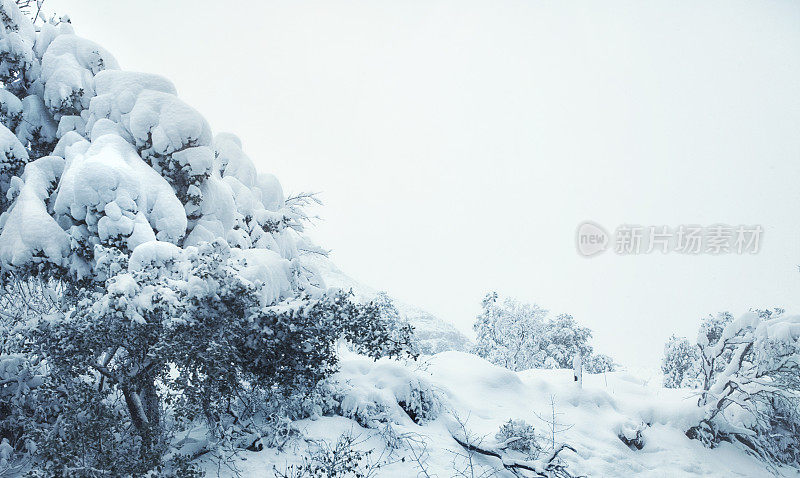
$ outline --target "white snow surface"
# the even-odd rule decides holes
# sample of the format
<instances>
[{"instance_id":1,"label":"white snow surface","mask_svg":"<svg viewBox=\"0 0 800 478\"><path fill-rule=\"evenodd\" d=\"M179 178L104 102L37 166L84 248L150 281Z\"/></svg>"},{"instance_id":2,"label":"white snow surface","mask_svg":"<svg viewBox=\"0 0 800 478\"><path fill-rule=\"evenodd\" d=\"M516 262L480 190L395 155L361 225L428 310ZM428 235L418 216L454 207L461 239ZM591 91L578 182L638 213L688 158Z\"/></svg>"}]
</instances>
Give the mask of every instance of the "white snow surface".
<instances>
[{"instance_id":1,"label":"white snow surface","mask_svg":"<svg viewBox=\"0 0 800 478\"><path fill-rule=\"evenodd\" d=\"M345 411L381 404L389 408L386 421L398 434L409 433L427 442L426 472L431 476L445 477L456 476L453 464L464 465L452 452L465 452L451 437L460 430L454 416L459 416L471 433L483 440L481 446L488 448L497 445L495 434L501 425L511 419L523 419L540 433L547 434L548 425L541 419L549 419L555 411L558 422L572 428L556 435L557 443L568 443L577 452L563 451L560 455L572 474L593 477L720 477L774 477L763 464L734 445L723 443L715 449L704 448L699 441L688 439L683 432L698 420L695 391L684 389L664 389L623 372L584 376L582 390L574 384L571 370L530 370L515 373L489 363L474 355L458 352L445 352L430 357L422 363L382 360L375 362L356 356L347 357L335 378L348 390L343 401ZM389 453L377 427L364 428L352 419L340 416L323 416L295 422L295 427L307 438L279 450L267 448L259 452L245 452L233 464L243 476L271 476L273 466L282 471L289 465L299 463L309 440L324 440L333 444L341 434L351 434L364 441L357 448L374 450L373 456ZM437 419L420 425L413 422L398 405L407 391L420 383L431 388L439 398L441 410ZM392 452L390 465L380 469L375 476L398 477L422 476L408 449L400 447ZM498 477L514 477L509 471L503 470L497 458L475 456L476 477L495 468ZM643 429L644 447L640 450L632 450L617 437L621 434L631 435L638 427ZM208 471L215 475L218 466L210 459L204 459ZM796 470L781 469L781 476L799 476ZM234 476L223 467L221 476Z\"/></svg>"}]
</instances>

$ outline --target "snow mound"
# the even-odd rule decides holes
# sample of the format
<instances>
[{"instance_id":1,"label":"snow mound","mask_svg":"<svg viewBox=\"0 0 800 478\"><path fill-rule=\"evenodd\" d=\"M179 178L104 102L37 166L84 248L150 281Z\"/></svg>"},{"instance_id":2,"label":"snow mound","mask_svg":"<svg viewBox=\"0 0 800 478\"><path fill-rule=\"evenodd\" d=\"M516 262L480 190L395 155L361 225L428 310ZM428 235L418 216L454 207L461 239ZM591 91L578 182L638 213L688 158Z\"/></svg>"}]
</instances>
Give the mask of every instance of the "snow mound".
<instances>
[{"instance_id":1,"label":"snow mound","mask_svg":"<svg viewBox=\"0 0 800 478\"><path fill-rule=\"evenodd\" d=\"M339 404L337 414L350 418L365 427L376 428L383 423L405 424L416 423L425 423L437 418L441 411L441 403L437 393L427 378L395 362L384 360L376 362L356 359L343 364L342 369L332 378L339 383L335 395Z\"/></svg>"}]
</instances>

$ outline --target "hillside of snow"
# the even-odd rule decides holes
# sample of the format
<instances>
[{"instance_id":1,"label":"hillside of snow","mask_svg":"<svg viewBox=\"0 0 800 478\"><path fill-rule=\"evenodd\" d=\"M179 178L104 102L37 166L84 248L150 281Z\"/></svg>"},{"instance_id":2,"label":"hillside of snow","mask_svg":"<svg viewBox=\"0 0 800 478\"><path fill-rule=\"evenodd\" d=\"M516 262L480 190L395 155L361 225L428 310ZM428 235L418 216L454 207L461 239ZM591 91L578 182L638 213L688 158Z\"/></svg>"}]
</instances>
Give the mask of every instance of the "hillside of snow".
<instances>
[{"instance_id":1,"label":"hillside of snow","mask_svg":"<svg viewBox=\"0 0 800 478\"><path fill-rule=\"evenodd\" d=\"M392 296L392 301L402 319L414 326L415 337L423 354L433 354L445 351L468 351L471 346L470 340L453 325L414 305L400 301ZM354 279L340 270L329 258L318 254L303 255L303 261L315 267L319 272L328 287L335 287L346 291L351 289L357 301L362 302L368 302L374 299L379 291Z\"/></svg>"},{"instance_id":2,"label":"hillside of snow","mask_svg":"<svg viewBox=\"0 0 800 478\"><path fill-rule=\"evenodd\" d=\"M68 17L42 16L30 1L0 1L0 209L0 476L131 477L262 476L279 478L464 477L664 477L799 476L800 463L800 315L785 314L783 309L752 310L737 318L725 313L702 319L695 342L673 335L664 350L664 381L627 372L582 373L613 369L613 360L590 347L591 331L566 313L553 317L537 306L486 294L476 321L476 346L450 323L363 284L338 269L305 234L313 194L286 195L277 177L257 169L236 135L214 131L203 116L177 96L176 86L155 74L122 70L110 52L76 34ZM635 342L653 330L642 328L621 339Z\"/></svg>"},{"instance_id":3,"label":"hillside of snow","mask_svg":"<svg viewBox=\"0 0 800 478\"><path fill-rule=\"evenodd\" d=\"M745 453L742 448L724 442L712 450L686 437L683 431L699 418L695 392L685 389L665 389L648 384L624 372L584 376L582 390L574 384L570 370L531 370L515 373L493 365L476 356L458 352L442 352L420 363L383 360L376 362L352 356L343 361L341 371L334 377L342 386L340 416L319 416L293 423L298 439L287 443L283 450L273 449L244 453L232 466L243 476L292 476L290 472L318 447L330 449L344 436L352 436L357 449L373 451L365 462L385 463L371 475L393 477L514 476L498 458L473 454L470 468L468 452L454 439L467 437L487 450L499 446L495 435L501 425L511 419L522 419L535 428L543 446L549 447L552 416L557 424L556 444L566 443L576 451L564 450L558 455L562 465L575 476L608 477L722 477L799 476L795 469L768 470L763 463ZM417 424L402 408L417 389L435 396L431 419ZM638 450L621 442L620 435L633 438L640 429L644 447ZM208 457L203 460L208 470L217 473L217 462ZM234 470L221 469L220 476L234 476ZM422 455L424 466L414 459Z\"/></svg>"}]
</instances>

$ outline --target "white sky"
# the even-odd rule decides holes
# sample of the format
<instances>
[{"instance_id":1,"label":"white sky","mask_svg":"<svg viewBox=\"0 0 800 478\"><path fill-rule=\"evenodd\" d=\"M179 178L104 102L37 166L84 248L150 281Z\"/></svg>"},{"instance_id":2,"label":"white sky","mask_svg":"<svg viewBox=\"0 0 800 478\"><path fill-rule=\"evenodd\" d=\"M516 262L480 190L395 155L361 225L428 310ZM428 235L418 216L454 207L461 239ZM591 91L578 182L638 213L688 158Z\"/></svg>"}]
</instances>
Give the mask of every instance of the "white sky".
<instances>
[{"instance_id":1,"label":"white sky","mask_svg":"<svg viewBox=\"0 0 800 478\"><path fill-rule=\"evenodd\" d=\"M673 332L693 336L699 317L715 311L779 305L800 313L800 4L795 1L559 1L463 0L263 1L255 2L46 0L48 10L70 15L78 33L105 46L126 69L160 73L174 81L181 97L207 117L215 131L234 131L260 169L277 174L287 191L318 190L326 204L313 234L350 276L424 308L469 332L483 294L490 289L572 315L595 331L595 347L632 367L657 365L665 339ZM753 256L619 256L609 252L588 260L575 253L575 226L588 218L612 230L619 224L761 224L765 229L761 252Z\"/></svg>"}]
</instances>

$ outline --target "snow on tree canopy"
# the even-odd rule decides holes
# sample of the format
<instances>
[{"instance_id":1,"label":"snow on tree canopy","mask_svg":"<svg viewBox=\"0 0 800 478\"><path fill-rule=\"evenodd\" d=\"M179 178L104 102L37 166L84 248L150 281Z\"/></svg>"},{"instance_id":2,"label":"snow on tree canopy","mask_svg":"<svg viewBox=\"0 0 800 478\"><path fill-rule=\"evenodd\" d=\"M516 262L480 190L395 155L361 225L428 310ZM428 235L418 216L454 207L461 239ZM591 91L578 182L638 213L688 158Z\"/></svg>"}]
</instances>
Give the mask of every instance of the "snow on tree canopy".
<instances>
[{"instance_id":1,"label":"snow on tree canopy","mask_svg":"<svg viewBox=\"0 0 800 478\"><path fill-rule=\"evenodd\" d=\"M0 5L3 14L0 19L3 27L0 31L0 51L4 52L0 60L0 79L6 86L17 82L30 83L38 75L39 65L35 57L33 49L37 34L32 24L21 12L13 0L1 0Z\"/></svg>"},{"instance_id":2,"label":"snow on tree canopy","mask_svg":"<svg viewBox=\"0 0 800 478\"><path fill-rule=\"evenodd\" d=\"M98 45L72 34L65 34L57 37L48 46L41 62L41 79L44 84L43 98L45 106L59 119L62 114L78 114L89 106L89 101L95 92L94 75L107 68L114 69L118 68L116 61L112 56Z\"/></svg>"},{"instance_id":3,"label":"snow on tree canopy","mask_svg":"<svg viewBox=\"0 0 800 478\"><path fill-rule=\"evenodd\" d=\"M0 128L0 161L0 194L2 194L2 198L0 198L0 205L5 204L10 178L21 173L22 169L28 161L29 157L27 152L16 136L3 124Z\"/></svg>"},{"instance_id":4,"label":"snow on tree canopy","mask_svg":"<svg viewBox=\"0 0 800 478\"><path fill-rule=\"evenodd\" d=\"M75 34L68 21L54 20L34 26L13 1L0 0L3 26L0 36L2 92L0 96L0 194L0 270L25 271L54 266L74 280L106 280L111 277L102 270L112 256L124 258L116 273L133 274L147 261L162 260L165 253L172 260L188 260L197 247L222 241L229 249L230 263L248 282L261 289L266 304L288 296L287 290L317 292L322 281L311 267L299 265L298 241L302 241L299 212L287 206L281 186L273 175L258 172L236 136L222 133L214 136L205 118L177 97L176 89L169 80L154 74L122 71L111 54L98 45Z\"/></svg>"},{"instance_id":5,"label":"snow on tree canopy","mask_svg":"<svg viewBox=\"0 0 800 478\"><path fill-rule=\"evenodd\" d=\"M132 250L141 243L155 239L176 243L183 237L187 224L183 206L175 195L169 183L144 162L131 144L116 134L106 134L94 140L84 153L75 152L75 148L71 148L67 156L68 167L62 176L59 190L54 203L54 212L60 216L67 216L74 224L71 228L85 229L97 236L101 244L123 237L128 249Z\"/></svg>"},{"instance_id":6,"label":"snow on tree canopy","mask_svg":"<svg viewBox=\"0 0 800 478\"><path fill-rule=\"evenodd\" d=\"M56 155L40 158L26 166L22 179L16 177L12 178L9 194L17 197L10 211L0 217L0 262L12 266L22 266L32 261L45 260L61 266L69 253L69 241L66 233L47 212L45 202L52 192L52 186L63 170L64 160Z\"/></svg>"}]
</instances>

